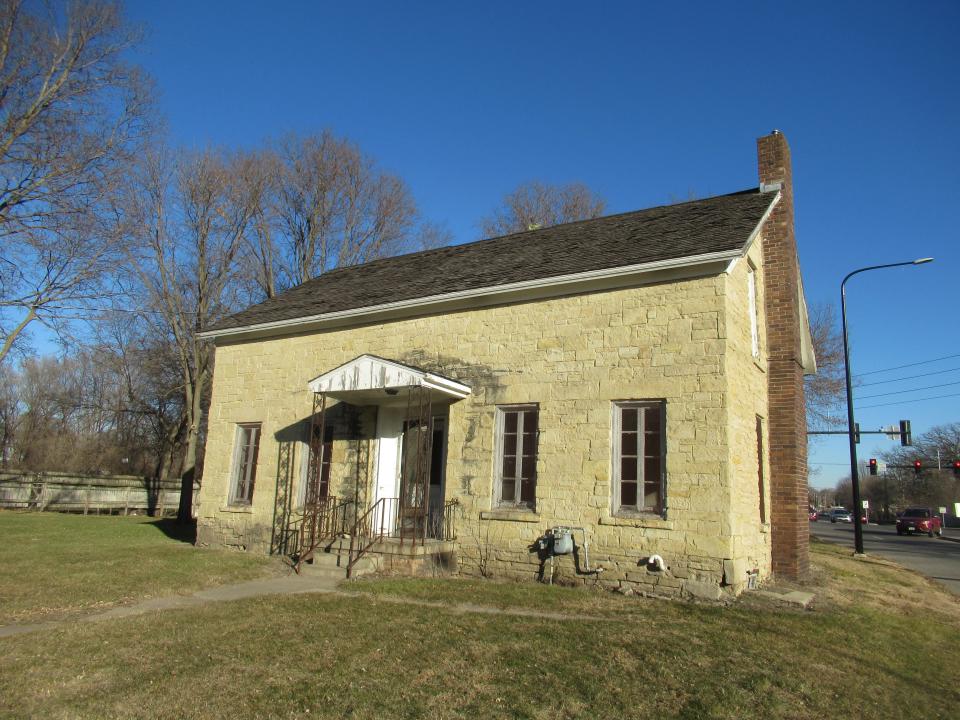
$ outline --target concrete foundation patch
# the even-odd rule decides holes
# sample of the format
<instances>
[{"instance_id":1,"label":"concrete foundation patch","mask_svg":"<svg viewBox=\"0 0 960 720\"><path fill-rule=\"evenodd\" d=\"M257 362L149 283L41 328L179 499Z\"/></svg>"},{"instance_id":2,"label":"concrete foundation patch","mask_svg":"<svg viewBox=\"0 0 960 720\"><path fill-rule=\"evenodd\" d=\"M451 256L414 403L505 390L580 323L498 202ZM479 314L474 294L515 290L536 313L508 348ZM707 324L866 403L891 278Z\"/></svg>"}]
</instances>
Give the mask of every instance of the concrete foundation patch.
<instances>
[{"instance_id":1,"label":"concrete foundation patch","mask_svg":"<svg viewBox=\"0 0 960 720\"><path fill-rule=\"evenodd\" d=\"M813 593L798 591L793 591L785 593L779 593L761 590L757 592L758 595L773 600L805 609L811 604L815 597Z\"/></svg>"}]
</instances>

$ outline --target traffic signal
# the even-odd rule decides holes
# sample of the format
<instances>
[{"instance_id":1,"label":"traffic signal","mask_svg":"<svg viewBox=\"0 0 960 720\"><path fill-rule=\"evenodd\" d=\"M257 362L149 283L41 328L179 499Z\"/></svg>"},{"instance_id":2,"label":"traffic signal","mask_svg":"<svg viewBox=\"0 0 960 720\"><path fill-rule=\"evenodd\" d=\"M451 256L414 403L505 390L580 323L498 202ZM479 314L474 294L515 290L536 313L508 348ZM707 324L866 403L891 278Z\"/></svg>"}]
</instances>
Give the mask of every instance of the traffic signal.
<instances>
[{"instance_id":1,"label":"traffic signal","mask_svg":"<svg viewBox=\"0 0 960 720\"><path fill-rule=\"evenodd\" d=\"M920 474L922 470L922 464L920 460L915 460L913 463L914 470L916 474Z\"/></svg>"},{"instance_id":2,"label":"traffic signal","mask_svg":"<svg viewBox=\"0 0 960 720\"><path fill-rule=\"evenodd\" d=\"M859 423L854 423L854 440L855 444L860 444L861 438L860 427Z\"/></svg>"},{"instance_id":3,"label":"traffic signal","mask_svg":"<svg viewBox=\"0 0 960 720\"><path fill-rule=\"evenodd\" d=\"M878 462L876 458L870 458L868 463L869 467L869 474L875 477L878 473Z\"/></svg>"},{"instance_id":4,"label":"traffic signal","mask_svg":"<svg viewBox=\"0 0 960 720\"><path fill-rule=\"evenodd\" d=\"M900 440L902 446L912 446L911 423L909 420L900 420Z\"/></svg>"},{"instance_id":5,"label":"traffic signal","mask_svg":"<svg viewBox=\"0 0 960 720\"><path fill-rule=\"evenodd\" d=\"M960 460L956 460L958 461L954 461L952 466L954 475L956 476L960 476Z\"/></svg>"}]
</instances>

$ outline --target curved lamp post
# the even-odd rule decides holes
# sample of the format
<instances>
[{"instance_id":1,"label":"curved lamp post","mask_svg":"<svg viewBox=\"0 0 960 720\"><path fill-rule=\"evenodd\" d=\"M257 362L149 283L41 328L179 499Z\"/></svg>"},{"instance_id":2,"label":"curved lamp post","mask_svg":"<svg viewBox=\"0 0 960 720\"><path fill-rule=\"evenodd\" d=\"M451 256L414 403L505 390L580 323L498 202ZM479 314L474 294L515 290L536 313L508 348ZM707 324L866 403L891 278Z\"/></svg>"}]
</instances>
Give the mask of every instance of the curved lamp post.
<instances>
[{"instance_id":1,"label":"curved lamp post","mask_svg":"<svg viewBox=\"0 0 960 720\"><path fill-rule=\"evenodd\" d=\"M847 328L845 301L845 284L853 276L867 271L911 265L918 265L931 262L933 258L927 257L911 261L865 267L853 271L847 274L841 283L841 299L842 327L846 384L846 395L848 422L848 433L850 456L854 512L855 552L863 555L863 539L861 517L862 509L860 495L857 453L854 430L855 427L850 364L849 359L849 344Z\"/></svg>"}]
</instances>

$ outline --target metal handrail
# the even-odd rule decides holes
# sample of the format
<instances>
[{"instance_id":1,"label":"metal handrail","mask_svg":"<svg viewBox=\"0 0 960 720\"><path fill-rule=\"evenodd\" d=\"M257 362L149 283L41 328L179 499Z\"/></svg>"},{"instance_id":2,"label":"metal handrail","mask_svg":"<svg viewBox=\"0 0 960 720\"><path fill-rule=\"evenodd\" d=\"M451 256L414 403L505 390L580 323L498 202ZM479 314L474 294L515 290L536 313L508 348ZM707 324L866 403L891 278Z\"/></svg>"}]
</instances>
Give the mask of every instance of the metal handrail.
<instances>
[{"instance_id":1,"label":"metal handrail","mask_svg":"<svg viewBox=\"0 0 960 720\"><path fill-rule=\"evenodd\" d=\"M299 573L303 563L311 559L316 549L326 541L332 539L345 532L346 527L347 507L353 504L351 500L338 501L334 495L316 499L317 500L305 509L300 521L301 525L299 534L300 540L296 562L294 566L295 572Z\"/></svg>"},{"instance_id":2,"label":"metal handrail","mask_svg":"<svg viewBox=\"0 0 960 720\"><path fill-rule=\"evenodd\" d=\"M362 514L358 516L351 534L346 577L350 578L355 565L373 545L384 538L392 535L396 521L396 507L398 503L398 498L380 498ZM392 518L390 513L392 509Z\"/></svg>"}]
</instances>

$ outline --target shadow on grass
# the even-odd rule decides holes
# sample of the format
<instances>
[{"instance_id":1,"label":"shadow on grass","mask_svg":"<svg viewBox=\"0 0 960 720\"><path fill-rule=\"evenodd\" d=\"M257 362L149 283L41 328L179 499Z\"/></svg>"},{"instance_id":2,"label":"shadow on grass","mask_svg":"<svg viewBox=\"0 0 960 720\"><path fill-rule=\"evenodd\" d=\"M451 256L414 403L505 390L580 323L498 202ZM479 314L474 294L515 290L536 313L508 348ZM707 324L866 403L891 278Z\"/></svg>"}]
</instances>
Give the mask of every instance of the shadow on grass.
<instances>
[{"instance_id":1,"label":"shadow on grass","mask_svg":"<svg viewBox=\"0 0 960 720\"><path fill-rule=\"evenodd\" d=\"M188 524L180 524L176 519L168 518L156 520L150 523L168 537L177 541L191 544L195 544L196 538L196 522L194 521Z\"/></svg>"}]
</instances>

